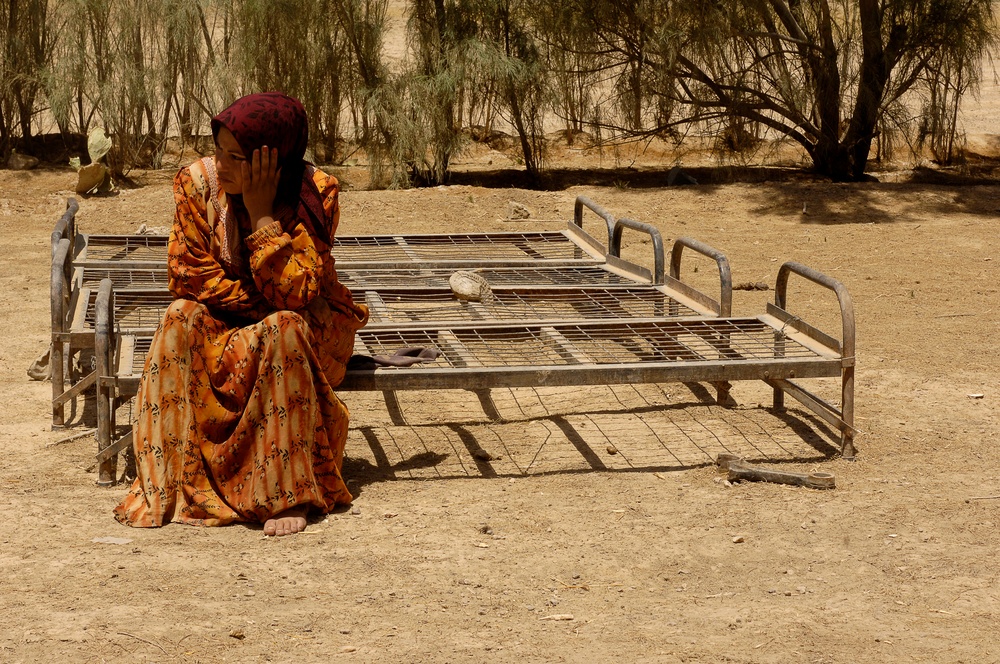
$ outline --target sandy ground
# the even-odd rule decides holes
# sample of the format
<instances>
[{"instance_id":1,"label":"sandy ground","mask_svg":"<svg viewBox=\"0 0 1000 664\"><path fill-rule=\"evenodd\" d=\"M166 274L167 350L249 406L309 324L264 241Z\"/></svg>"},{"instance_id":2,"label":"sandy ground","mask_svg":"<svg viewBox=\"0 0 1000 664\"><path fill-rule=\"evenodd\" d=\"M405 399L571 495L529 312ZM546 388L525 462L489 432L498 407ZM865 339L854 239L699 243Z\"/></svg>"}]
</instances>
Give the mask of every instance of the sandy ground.
<instances>
[{"instance_id":1,"label":"sandy ground","mask_svg":"<svg viewBox=\"0 0 1000 664\"><path fill-rule=\"evenodd\" d=\"M95 487L93 435L58 442L86 428L51 430L49 383L29 381L24 370L49 345L49 234L75 182L71 171L0 172L0 338L0 597L0 661L136 661L669 662L1000 661L994 633L1000 608L996 561L999 539L997 375L1000 186L915 185L909 172L882 173L882 184L838 185L802 179L662 188L663 174L626 171L544 192L462 185L414 191L365 192L363 171L345 169L342 234L563 228L577 195L586 194L616 214L652 223L668 238L691 235L727 253L735 282L772 282L782 260L797 260L842 280L854 297L858 327L857 416L859 457L852 463L838 458L836 440L828 428L794 404L786 414L772 413L762 385L736 384L737 408L723 410L683 384L584 389L495 390L491 397L501 419L491 420L477 396L464 392L406 393L400 399L404 423L394 422L377 394L344 393L353 414L345 473L357 498L353 508L311 524L304 535L269 540L255 527L127 529L109 513L125 489ZM133 232L140 224L167 225L171 218L170 171L138 174L143 187L80 203L79 224L84 232ZM826 492L769 484L725 485L710 463L723 450L794 470L834 472L838 488ZM789 299L794 312L836 334L838 321L831 296L796 284ZM995 84L970 112L969 130L984 151L997 144L990 113ZM628 154L564 152L565 165L640 166ZM735 313L760 314L771 292L736 291ZM684 270L698 286L713 290L711 265L692 261ZM504 154L479 151L466 158L465 167L510 165ZM649 265L650 244L627 235L626 257ZM517 224L503 220L510 199L529 206L533 218ZM820 381L819 390L836 401L836 385ZM483 463L469 452L479 447L496 458Z\"/></svg>"}]
</instances>

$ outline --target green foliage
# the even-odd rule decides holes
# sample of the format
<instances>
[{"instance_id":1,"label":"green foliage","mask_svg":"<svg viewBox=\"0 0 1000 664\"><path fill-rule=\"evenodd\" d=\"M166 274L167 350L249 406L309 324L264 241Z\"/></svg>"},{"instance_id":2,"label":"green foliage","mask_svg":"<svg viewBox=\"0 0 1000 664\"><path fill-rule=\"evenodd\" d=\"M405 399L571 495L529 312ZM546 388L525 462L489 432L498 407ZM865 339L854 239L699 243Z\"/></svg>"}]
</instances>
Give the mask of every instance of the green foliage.
<instances>
[{"instance_id":1,"label":"green foliage","mask_svg":"<svg viewBox=\"0 0 1000 664\"><path fill-rule=\"evenodd\" d=\"M682 3L648 0L606 3L595 0L570 0L573 11L587 19L582 31L595 37L589 52L601 58L607 71L616 72L620 118L613 129L622 135L641 134L680 125L700 125L712 131L737 125L753 137L758 126L799 143L809 153L817 170L836 179L862 179L873 141L878 132L899 126L903 106L911 95L926 95L925 113L927 132L936 137L936 151L950 152L958 103L964 93L974 88L983 56L996 46L997 29L990 0L817 0L809 3L786 0L693 0ZM663 99L656 121L650 125L649 100Z\"/></svg>"},{"instance_id":2,"label":"green foliage","mask_svg":"<svg viewBox=\"0 0 1000 664\"><path fill-rule=\"evenodd\" d=\"M492 91L488 101L515 131L518 137L524 165L529 175L537 181L540 177L545 148L543 125L544 114L551 101L547 72L536 35L535 12L538 5L524 0L465 0L463 11L476 26L475 39L469 50L471 79L480 87Z\"/></svg>"},{"instance_id":3,"label":"green foliage","mask_svg":"<svg viewBox=\"0 0 1000 664\"><path fill-rule=\"evenodd\" d=\"M47 0L22 0L0 4L0 156L5 162L13 146L15 132L25 139L30 139L45 67L50 60L54 44L53 23Z\"/></svg>"},{"instance_id":4,"label":"green foliage","mask_svg":"<svg viewBox=\"0 0 1000 664\"><path fill-rule=\"evenodd\" d=\"M50 116L62 132L86 134L95 126L105 128L115 143L108 164L120 174L135 166L159 166L167 136L177 136L188 146L207 132L209 119L237 96L260 90L280 90L299 97L309 110L312 148L320 161L340 161L354 148L366 151L377 186L445 183L465 136L492 136L497 130L515 134L520 161L531 176L540 179L545 155L545 127L560 122L568 139L587 130L598 143L697 133L715 138L719 149L748 159L767 137L782 137L800 143L818 171L837 179L860 179L871 154L884 159L903 143L948 162L960 152L959 102L977 89L981 61L997 47L997 30L991 0L618 0L408 0L407 49L400 62L385 60L389 0L19 0L0 4L0 159L5 159L16 141L27 141Z\"/></svg>"},{"instance_id":5,"label":"green foliage","mask_svg":"<svg viewBox=\"0 0 1000 664\"><path fill-rule=\"evenodd\" d=\"M345 85L342 79L348 74L344 62L348 55L348 46L342 23L336 17L339 3L332 0L305 2L298 0L229 0L226 9L225 53L227 63L234 73L232 79L236 84L224 100L220 100L222 106L237 97L255 91L280 91L299 98L309 111L310 134L314 148L325 160L336 160L338 153Z\"/></svg>"},{"instance_id":6,"label":"green foliage","mask_svg":"<svg viewBox=\"0 0 1000 664\"><path fill-rule=\"evenodd\" d=\"M599 122L600 113L595 110L598 105L598 90L602 82L601 57L589 49L591 36L584 28L586 19L580 16L565 3L547 2L539 5L536 21L538 38L541 44L552 87L552 103L554 111L565 124L567 140L572 145L574 135Z\"/></svg>"}]
</instances>

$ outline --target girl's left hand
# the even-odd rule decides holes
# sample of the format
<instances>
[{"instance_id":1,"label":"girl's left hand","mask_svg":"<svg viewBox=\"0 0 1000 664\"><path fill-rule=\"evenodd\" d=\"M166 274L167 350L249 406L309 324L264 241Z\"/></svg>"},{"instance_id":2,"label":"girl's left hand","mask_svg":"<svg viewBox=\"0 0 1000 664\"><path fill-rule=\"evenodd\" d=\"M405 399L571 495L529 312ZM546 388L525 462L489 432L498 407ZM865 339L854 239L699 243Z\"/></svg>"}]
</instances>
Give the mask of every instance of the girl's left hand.
<instances>
[{"instance_id":1,"label":"girl's left hand","mask_svg":"<svg viewBox=\"0 0 1000 664\"><path fill-rule=\"evenodd\" d=\"M259 149L255 149L251 159L242 162L241 171L243 186L243 200L252 222L255 231L273 221L274 203L280 178L280 168L278 164L278 152L276 148L268 148L266 145Z\"/></svg>"}]
</instances>

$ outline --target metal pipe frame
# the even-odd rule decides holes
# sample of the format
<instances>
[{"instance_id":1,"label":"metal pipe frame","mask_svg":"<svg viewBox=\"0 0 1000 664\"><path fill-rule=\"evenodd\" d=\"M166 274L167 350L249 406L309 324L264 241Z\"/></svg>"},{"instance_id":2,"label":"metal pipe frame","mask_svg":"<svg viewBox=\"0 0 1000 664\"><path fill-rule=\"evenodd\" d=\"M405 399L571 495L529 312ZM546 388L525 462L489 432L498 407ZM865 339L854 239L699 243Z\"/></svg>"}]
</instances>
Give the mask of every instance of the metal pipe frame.
<instances>
[{"instance_id":1,"label":"metal pipe frame","mask_svg":"<svg viewBox=\"0 0 1000 664\"><path fill-rule=\"evenodd\" d=\"M609 254L617 258L621 258L622 241L623 231L627 228L649 234L653 245L654 258L653 283L661 286L664 282L665 268L664 270L665 257L664 246L661 234L656 228L651 225L628 218L623 218L616 221L609 247Z\"/></svg>"},{"instance_id":2,"label":"metal pipe frame","mask_svg":"<svg viewBox=\"0 0 1000 664\"><path fill-rule=\"evenodd\" d=\"M855 455L854 438L856 431L854 424L854 393L856 338L856 327L853 301L846 287L840 282L814 269L796 262L789 261L780 266L776 280L774 306L786 312L788 280L793 273L815 284L830 290L836 295L841 312L842 326L842 334L840 342L841 371L841 408L838 414L844 426L840 426L842 455L846 459L853 459ZM808 407L813 408L809 401L816 397L800 389L784 389L779 385L774 385L774 409L783 409L785 391ZM776 344L781 343L776 338Z\"/></svg>"}]
</instances>

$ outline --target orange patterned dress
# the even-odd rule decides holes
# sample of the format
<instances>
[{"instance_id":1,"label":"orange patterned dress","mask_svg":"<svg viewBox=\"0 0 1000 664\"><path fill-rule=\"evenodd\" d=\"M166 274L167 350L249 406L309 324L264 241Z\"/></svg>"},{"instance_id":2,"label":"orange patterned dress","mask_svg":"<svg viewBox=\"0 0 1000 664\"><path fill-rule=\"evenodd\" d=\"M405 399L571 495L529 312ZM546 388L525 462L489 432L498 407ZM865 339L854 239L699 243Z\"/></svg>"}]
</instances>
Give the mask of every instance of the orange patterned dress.
<instances>
[{"instance_id":1,"label":"orange patterned dress","mask_svg":"<svg viewBox=\"0 0 1000 664\"><path fill-rule=\"evenodd\" d=\"M368 309L353 302L350 291L338 281L329 248L307 221L290 214L255 232L241 227L239 236L246 238L235 268L224 259L226 194L211 187L212 164L202 160L180 171L174 181L176 215L169 241L169 286L175 298L154 336L138 391L134 443L138 476L124 500L115 510L115 517L125 525L147 527L173 522L218 526L239 521L261 522L292 507L306 504L322 514L353 500L340 473L347 433L348 409L333 391L343 378L357 330L367 322ZM339 220L338 180L317 170L311 174L322 198L331 238Z\"/></svg>"}]
</instances>

